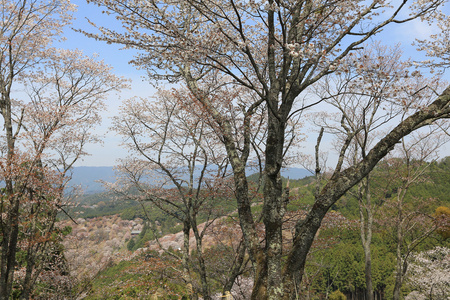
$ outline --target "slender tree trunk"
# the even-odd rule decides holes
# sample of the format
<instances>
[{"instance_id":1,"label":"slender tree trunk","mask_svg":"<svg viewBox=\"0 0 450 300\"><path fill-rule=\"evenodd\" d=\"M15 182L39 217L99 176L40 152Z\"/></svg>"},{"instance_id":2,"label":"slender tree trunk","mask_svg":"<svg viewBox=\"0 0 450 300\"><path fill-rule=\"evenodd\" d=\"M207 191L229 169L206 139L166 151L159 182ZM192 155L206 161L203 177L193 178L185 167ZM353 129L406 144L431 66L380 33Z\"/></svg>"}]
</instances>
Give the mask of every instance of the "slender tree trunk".
<instances>
[{"instance_id":1,"label":"slender tree trunk","mask_svg":"<svg viewBox=\"0 0 450 300\"><path fill-rule=\"evenodd\" d=\"M35 260L32 258L36 257L32 254L33 250L31 246L30 248L27 252L27 263L25 276L23 284L22 292L20 298L22 300L26 300L30 299L30 297L32 289L33 284L32 283L32 275L35 264Z\"/></svg>"},{"instance_id":2,"label":"slender tree trunk","mask_svg":"<svg viewBox=\"0 0 450 300\"><path fill-rule=\"evenodd\" d=\"M365 177L367 178L360 184L359 189L359 197L360 223L360 233L365 259L365 271L366 293L366 300L373 300L373 285L372 281L371 260L371 250L370 248L372 237L373 216L371 199L369 183L369 177ZM364 204L364 199L366 200Z\"/></svg>"},{"instance_id":3,"label":"slender tree trunk","mask_svg":"<svg viewBox=\"0 0 450 300\"><path fill-rule=\"evenodd\" d=\"M393 300L400 300L400 293L403 282L403 265L402 250L404 238L403 233L402 223L403 217L403 199L405 192L401 187L397 193L397 202L398 200L397 207L398 211L397 214L396 227L397 233L396 240L397 238L396 257L396 272L394 289L393 294Z\"/></svg>"},{"instance_id":4,"label":"slender tree trunk","mask_svg":"<svg viewBox=\"0 0 450 300\"><path fill-rule=\"evenodd\" d=\"M252 291L251 299L254 300L266 299L267 295L267 268L264 250L260 245L260 241L256 231L256 227L251 210L251 205L248 193L248 183L245 174L245 168L236 153L236 150L232 144L226 142L227 152L231 154L233 168L235 189L235 193L238 207L239 219L246 247L254 268L254 287Z\"/></svg>"},{"instance_id":5,"label":"slender tree trunk","mask_svg":"<svg viewBox=\"0 0 450 300\"><path fill-rule=\"evenodd\" d=\"M12 290L13 278L14 274L14 270L16 263L16 254L18 238L19 228L19 207L20 201L15 197L11 195L10 198L12 198L11 202L12 208L8 211L9 224L3 229L5 233L3 237L2 250L1 270L0 279L0 299L5 300L9 299L9 296Z\"/></svg>"},{"instance_id":6,"label":"slender tree trunk","mask_svg":"<svg viewBox=\"0 0 450 300\"><path fill-rule=\"evenodd\" d=\"M189 247L190 247L189 239L190 227L190 222L186 220L183 224L183 250L182 257L183 275L187 288L189 295L189 299L192 300L197 300L198 298L197 294L194 292L193 288L193 284L190 272L189 261L190 251Z\"/></svg>"},{"instance_id":7,"label":"slender tree trunk","mask_svg":"<svg viewBox=\"0 0 450 300\"><path fill-rule=\"evenodd\" d=\"M203 255L202 242L202 236L198 231L197 225L195 221L195 217L191 217L192 223L192 227L194 234L196 242L196 248L198 257L197 257L199 268L200 281L201 283L202 289L203 299L207 300L211 300L213 298L211 298L209 286L207 276L206 267Z\"/></svg>"},{"instance_id":8,"label":"slender tree trunk","mask_svg":"<svg viewBox=\"0 0 450 300\"><path fill-rule=\"evenodd\" d=\"M26 260L26 268L25 277L22 285L22 289L20 297L22 300L26 300L30 298L31 293L33 286L33 272L35 265L37 256L39 252L39 244L36 244L36 248L35 248L31 239L32 239L37 229L35 226L36 225L34 222L29 230L30 234L28 242L28 246ZM31 208L30 214L32 215L36 213L34 204Z\"/></svg>"},{"instance_id":9,"label":"slender tree trunk","mask_svg":"<svg viewBox=\"0 0 450 300\"><path fill-rule=\"evenodd\" d=\"M400 292L402 284L403 279L402 260L402 255L401 251L402 243L402 230L400 224L397 229L397 237L398 241L397 242L396 257L397 261L396 266L396 272L394 289L393 294L393 299L395 300L399 300L400 298Z\"/></svg>"},{"instance_id":10,"label":"slender tree trunk","mask_svg":"<svg viewBox=\"0 0 450 300\"><path fill-rule=\"evenodd\" d=\"M19 219L20 197L13 194L15 188L12 178L7 178L5 181L6 187L4 196L9 203L9 207L6 211L7 219L5 223L2 217L2 227L3 236L0 272L0 300L8 299L12 289L13 279L16 262L16 255L19 229ZM7 85L2 81L0 109L4 120L4 127L6 135L7 153L7 168L12 169L15 147L15 142L13 130L10 92L11 90L11 83L14 76L14 72L10 64L9 77L10 83ZM13 47L9 45L10 55Z\"/></svg>"},{"instance_id":11,"label":"slender tree trunk","mask_svg":"<svg viewBox=\"0 0 450 300\"><path fill-rule=\"evenodd\" d=\"M230 272L228 277L223 287L222 293L223 297L227 291L231 291L232 288L237 278L242 272L242 268L244 267L245 255L246 251L245 244L242 242L238 245L237 254L235 261L235 264Z\"/></svg>"},{"instance_id":12,"label":"slender tree trunk","mask_svg":"<svg viewBox=\"0 0 450 300\"><path fill-rule=\"evenodd\" d=\"M258 274L264 274L264 258L251 209L251 204L248 192L248 184L245 171L250 150L250 121L253 110L249 111L244 120L244 142L242 154L240 156L234 138L234 132L232 124L226 120L210 101L203 91L199 89L197 81L190 72L189 64L179 69L185 79L189 89L196 97L214 119L221 129L222 133L223 142L233 170L233 175L239 219L246 247L250 258L256 270L255 286L260 281ZM259 300L265 298L255 298Z\"/></svg>"}]
</instances>

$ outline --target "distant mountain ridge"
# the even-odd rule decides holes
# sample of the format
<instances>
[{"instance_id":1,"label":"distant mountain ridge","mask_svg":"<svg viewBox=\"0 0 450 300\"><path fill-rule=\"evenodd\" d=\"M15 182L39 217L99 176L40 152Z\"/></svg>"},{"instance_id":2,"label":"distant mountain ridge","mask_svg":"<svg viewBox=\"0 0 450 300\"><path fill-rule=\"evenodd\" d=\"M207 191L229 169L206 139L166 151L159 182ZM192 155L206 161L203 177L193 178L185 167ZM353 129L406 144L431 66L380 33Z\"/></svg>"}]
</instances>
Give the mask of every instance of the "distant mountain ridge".
<instances>
[{"instance_id":1,"label":"distant mountain ridge","mask_svg":"<svg viewBox=\"0 0 450 300\"><path fill-rule=\"evenodd\" d=\"M111 182L115 182L115 173L113 167L104 166L100 167L91 167L84 166L80 167L73 167L73 174L72 178L70 182L70 186L80 186L87 193L93 193L106 191L102 183L98 182L100 180Z\"/></svg>"},{"instance_id":2,"label":"distant mountain ridge","mask_svg":"<svg viewBox=\"0 0 450 300\"><path fill-rule=\"evenodd\" d=\"M283 168L281 172L281 175L286 178L295 179L301 179L308 176L312 176L313 174L309 171L305 169L292 167L293 168Z\"/></svg>"},{"instance_id":3,"label":"distant mountain ridge","mask_svg":"<svg viewBox=\"0 0 450 300\"><path fill-rule=\"evenodd\" d=\"M94 193L106 191L105 190L104 186L98 181L101 180L109 182L115 182L115 172L113 167L106 166L98 167L83 166L81 167L75 167L73 170L73 174L72 179L70 182L70 186L81 186L83 190L87 193ZM286 168L282 170L282 176L287 178L288 177L291 179L300 179L312 175L309 171L301 168Z\"/></svg>"}]
</instances>

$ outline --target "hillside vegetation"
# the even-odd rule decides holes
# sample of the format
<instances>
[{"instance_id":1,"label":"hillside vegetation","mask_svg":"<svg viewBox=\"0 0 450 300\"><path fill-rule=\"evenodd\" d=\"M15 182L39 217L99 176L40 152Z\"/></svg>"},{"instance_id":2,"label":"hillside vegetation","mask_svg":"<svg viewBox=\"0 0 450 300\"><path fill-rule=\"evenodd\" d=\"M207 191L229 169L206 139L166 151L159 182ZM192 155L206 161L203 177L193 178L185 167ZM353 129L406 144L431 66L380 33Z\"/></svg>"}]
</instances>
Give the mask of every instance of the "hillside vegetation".
<instances>
[{"instance_id":1,"label":"hillside vegetation","mask_svg":"<svg viewBox=\"0 0 450 300\"><path fill-rule=\"evenodd\" d=\"M91 299L149 299L158 295L165 299L178 299L189 292L181 277L181 262L175 255L183 245L180 224L149 204L121 200L108 193L86 195L75 212L78 225L68 220L61 221L60 226L72 226L72 232L64 239L65 254L72 273L80 282L78 289ZM303 283L303 294L309 299L325 299L326 295L339 291L350 298L362 299L365 290L364 271L364 255L359 235L359 207L356 199L348 192L333 208L324 221L310 253ZM374 173L373 188L381 192L377 212L372 245L374 289L379 299L391 299L395 272L395 240L392 229L383 222L383 203L395 195L383 176L383 165L379 166ZM236 213L233 199L224 199L216 204L223 209L225 218L215 221L207 232L203 248L208 259L207 266L215 291L219 296L223 276L233 263L233 251L240 239L240 229L234 217ZM432 216L437 207L450 207L450 156L440 161L430 165L420 184L414 185L408 193L408 202L415 204L420 199L426 199L423 209ZM309 206L313 204L314 177L308 177L289 181L291 200L288 206L289 211L286 224L298 218L302 218ZM417 246L415 253L433 250L436 246L450 248L450 240L443 235L442 230L434 233ZM246 299L245 286L251 284L251 269L249 264L233 290L235 299ZM411 283L406 283L402 291L406 297L415 287ZM131 236L131 230L141 232L136 236ZM260 210L260 206L255 204L254 211ZM157 235L159 243L153 241Z\"/></svg>"}]
</instances>

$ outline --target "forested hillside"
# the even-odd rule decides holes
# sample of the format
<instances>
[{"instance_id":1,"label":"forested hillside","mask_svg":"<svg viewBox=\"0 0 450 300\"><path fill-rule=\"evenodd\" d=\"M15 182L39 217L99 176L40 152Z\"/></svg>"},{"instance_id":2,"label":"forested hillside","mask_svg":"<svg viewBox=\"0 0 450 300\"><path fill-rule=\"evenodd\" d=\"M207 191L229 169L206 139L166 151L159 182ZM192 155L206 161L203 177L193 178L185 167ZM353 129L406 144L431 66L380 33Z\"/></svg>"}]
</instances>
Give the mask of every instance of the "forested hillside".
<instances>
[{"instance_id":1,"label":"forested hillside","mask_svg":"<svg viewBox=\"0 0 450 300\"><path fill-rule=\"evenodd\" d=\"M180 259L175 258L183 246L182 225L148 203L144 204L145 212L139 203L115 198L111 192L84 196L81 201L83 209L76 211L78 225L67 219L60 226L71 226L73 231L63 240L67 261L72 274L80 282L77 288L90 299L108 299L116 297L127 297L133 299L141 299L159 293L165 300L188 294L189 290L180 278ZM309 299L339 299L337 295L341 293L349 299L364 299L365 288L364 255L360 235L360 209L356 198L350 191L337 203L324 221L309 255L302 285L302 293ZM449 270L450 228L448 227L450 207L450 156L427 166L421 180L408 191L407 200L411 205L408 209L420 206L422 214L437 218L435 212L438 207L447 207L446 223L439 224L441 230L435 230L414 247L409 259L410 266L402 291L402 295L411 295L408 299L413 299L414 291L421 291L430 284L442 289L442 295L449 295L447 276L431 279L437 282L427 283L423 277L414 273L418 271L413 259L418 255L426 255L427 251L441 251L440 263L436 265L419 265L431 272L440 272L444 274ZM372 245L372 274L376 299L392 299L395 278L396 254L395 224L389 222L385 219L389 209L388 202L396 197L392 184L394 178L385 177L387 166L380 165L373 173L373 192L376 208ZM227 204L223 217L211 224L204 240L204 247L207 270L211 280L213 293L220 294L224 281L223 275L232 267L241 233L235 219L236 215L233 199L224 199L222 203L216 203L222 208ZM313 176L295 180L289 179L290 197L286 225L302 217L313 203L313 192L316 182ZM247 299L246 289L251 282L251 266L249 261L232 291L236 299ZM410 230L409 242L422 231L427 229L419 226ZM261 210L258 203L254 208L255 212ZM131 231L140 232L131 237ZM251 180L256 182L257 178L253 175ZM285 186L288 180L283 178ZM288 237L290 232L283 233ZM158 236L158 244L154 239Z\"/></svg>"}]
</instances>

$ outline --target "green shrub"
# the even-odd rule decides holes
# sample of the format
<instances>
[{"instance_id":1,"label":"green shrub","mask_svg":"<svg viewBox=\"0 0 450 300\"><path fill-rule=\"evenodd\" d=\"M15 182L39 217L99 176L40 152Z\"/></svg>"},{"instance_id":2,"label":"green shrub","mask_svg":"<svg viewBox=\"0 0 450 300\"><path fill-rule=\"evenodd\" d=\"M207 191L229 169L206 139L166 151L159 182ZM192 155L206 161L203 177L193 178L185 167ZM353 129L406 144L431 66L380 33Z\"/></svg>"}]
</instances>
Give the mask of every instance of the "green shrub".
<instances>
[{"instance_id":1,"label":"green shrub","mask_svg":"<svg viewBox=\"0 0 450 300\"><path fill-rule=\"evenodd\" d=\"M344 300L348 299L346 297L341 291L337 290L335 291L334 292L330 294L329 299L330 300Z\"/></svg>"},{"instance_id":2,"label":"green shrub","mask_svg":"<svg viewBox=\"0 0 450 300\"><path fill-rule=\"evenodd\" d=\"M130 239L127 245L127 249L130 251L133 251L134 249L135 243L134 239Z\"/></svg>"}]
</instances>

